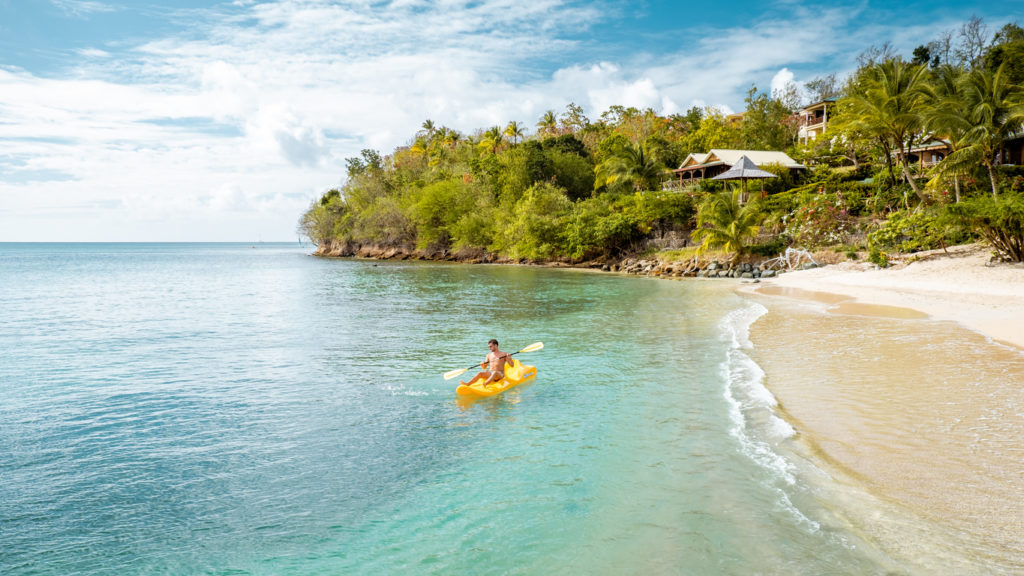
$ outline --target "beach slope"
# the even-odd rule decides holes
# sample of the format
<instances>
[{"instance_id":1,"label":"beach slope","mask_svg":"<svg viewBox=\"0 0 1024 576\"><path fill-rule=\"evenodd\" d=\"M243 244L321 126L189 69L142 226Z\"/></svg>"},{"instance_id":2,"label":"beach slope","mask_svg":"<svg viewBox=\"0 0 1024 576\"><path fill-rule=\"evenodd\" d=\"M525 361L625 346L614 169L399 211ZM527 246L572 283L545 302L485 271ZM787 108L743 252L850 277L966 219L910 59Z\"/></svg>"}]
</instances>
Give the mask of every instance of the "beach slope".
<instances>
[{"instance_id":1,"label":"beach slope","mask_svg":"<svg viewBox=\"0 0 1024 576\"><path fill-rule=\"evenodd\" d=\"M847 296L860 303L907 308L920 311L938 320L950 320L1002 342L1024 348L1024 264L989 263L991 252L983 244L973 244L919 254L914 261L884 269L862 262L852 262L784 274L776 278L767 279L760 285L776 287L762 292L801 297L798 291L823 292ZM791 289L788 293L779 289Z\"/></svg>"}]
</instances>

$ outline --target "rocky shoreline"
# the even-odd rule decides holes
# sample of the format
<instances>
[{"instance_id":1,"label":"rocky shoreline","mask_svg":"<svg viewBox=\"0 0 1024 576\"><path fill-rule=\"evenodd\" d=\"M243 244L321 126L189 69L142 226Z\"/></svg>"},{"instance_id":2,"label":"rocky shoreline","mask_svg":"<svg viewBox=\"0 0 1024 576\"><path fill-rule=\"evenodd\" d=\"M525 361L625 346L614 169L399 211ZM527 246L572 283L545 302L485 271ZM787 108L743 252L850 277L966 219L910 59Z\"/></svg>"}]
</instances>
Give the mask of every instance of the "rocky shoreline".
<instances>
[{"instance_id":1,"label":"rocky shoreline","mask_svg":"<svg viewBox=\"0 0 1024 576\"><path fill-rule=\"evenodd\" d=\"M620 263L607 266L608 271L639 275L663 277L690 277L755 279L773 277L782 271L773 268L763 262L756 263L744 262L735 264L716 260L711 260L702 262L696 259L686 262L665 262L655 259L635 259L631 258L624 260Z\"/></svg>"},{"instance_id":2,"label":"rocky shoreline","mask_svg":"<svg viewBox=\"0 0 1024 576\"><path fill-rule=\"evenodd\" d=\"M313 255L322 257L355 258L386 260L416 260L457 262L469 264L514 264L601 270L609 272L664 278L680 277L725 278L752 280L774 277L788 270L815 268L819 265L808 255L804 258L777 257L768 259L748 259L736 262L700 257L694 257L684 261L663 261L657 258L640 258L630 257L620 260L569 263L556 261L541 262L503 258L481 251L418 250L412 247L390 246L344 242L328 242L317 247Z\"/></svg>"}]
</instances>

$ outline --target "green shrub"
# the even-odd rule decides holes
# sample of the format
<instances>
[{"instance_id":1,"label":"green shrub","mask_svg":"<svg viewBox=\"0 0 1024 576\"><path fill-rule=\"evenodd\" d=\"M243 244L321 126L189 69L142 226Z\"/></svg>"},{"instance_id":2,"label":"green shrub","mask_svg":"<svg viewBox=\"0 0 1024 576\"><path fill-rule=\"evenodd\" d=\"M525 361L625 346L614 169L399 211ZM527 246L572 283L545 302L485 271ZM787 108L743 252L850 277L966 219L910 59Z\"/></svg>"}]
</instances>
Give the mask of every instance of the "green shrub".
<instances>
[{"instance_id":1,"label":"green shrub","mask_svg":"<svg viewBox=\"0 0 1024 576\"><path fill-rule=\"evenodd\" d=\"M855 223L849 212L841 195L825 193L809 196L806 203L797 208L790 216L787 221L786 233L793 238L796 244L810 248L832 245L844 242L847 234L853 231Z\"/></svg>"},{"instance_id":2,"label":"green shrub","mask_svg":"<svg viewBox=\"0 0 1024 576\"><path fill-rule=\"evenodd\" d=\"M633 216L639 221L643 221L647 229L652 229L663 233L668 230L682 228L692 228L694 224L697 210L692 196L670 191L651 191L622 198L620 202L625 210L632 210L637 213Z\"/></svg>"},{"instance_id":3,"label":"green shrub","mask_svg":"<svg viewBox=\"0 0 1024 576\"><path fill-rule=\"evenodd\" d=\"M566 220L562 235L565 256L577 261L602 256L615 255L628 249L652 230L653 218L671 213L670 208L663 211L656 206L648 206L644 199L648 196L661 197L655 193L636 194L632 193L620 194L605 193L576 203ZM689 198L679 198L677 202L690 203ZM665 192L666 197L683 195Z\"/></svg>"},{"instance_id":4,"label":"green shrub","mask_svg":"<svg viewBox=\"0 0 1024 576\"><path fill-rule=\"evenodd\" d=\"M777 194L769 195L763 202L764 209L768 212L776 212L789 213L795 210L800 205L800 196L794 190L790 190Z\"/></svg>"},{"instance_id":5,"label":"green shrub","mask_svg":"<svg viewBox=\"0 0 1024 576\"><path fill-rule=\"evenodd\" d=\"M443 180L428 185L419 191L418 199L411 209L411 215L416 227L417 236L416 241L418 247L423 248L433 245L447 246L453 234L451 229L466 214L477 208L477 195L473 185L454 180Z\"/></svg>"},{"instance_id":6,"label":"green shrub","mask_svg":"<svg viewBox=\"0 0 1024 576\"><path fill-rule=\"evenodd\" d=\"M776 178L765 179L753 184L764 189L768 195L779 193L793 187L795 177L792 171L788 168L780 164L775 163L771 163L760 166L760 168L777 176Z\"/></svg>"},{"instance_id":7,"label":"green shrub","mask_svg":"<svg viewBox=\"0 0 1024 576\"><path fill-rule=\"evenodd\" d=\"M865 202L865 210L871 214L880 215L886 214L893 211L902 209L904 202L904 191L909 192L910 190L909 186L904 184L902 187L889 187L891 188L875 187L875 191L866 193Z\"/></svg>"},{"instance_id":8,"label":"green shrub","mask_svg":"<svg viewBox=\"0 0 1024 576\"><path fill-rule=\"evenodd\" d=\"M1024 192L1024 176L1017 175L1010 181L1009 190L1010 192L1019 193Z\"/></svg>"},{"instance_id":9,"label":"green shrub","mask_svg":"<svg viewBox=\"0 0 1024 576\"><path fill-rule=\"evenodd\" d=\"M889 251L893 250L906 253L910 253L937 248L945 245L945 232L938 222L936 216L922 211L908 213L904 212L893 212L882 226L868 235L868 243L871 248L884 251Z\"/></svg>"},{"instance_id":10,"label":"green shrub","mask_svg":"<svg viewBox=\"0 0 1024 576\"><path fill-rule=\"evenodd\" d=\"M988 195L967 199L957 204L952 204L947 207L947 214L950 220L968 230L978 234L988 242L996 252L997 257L1005 261L1020 262L1024 261L1024 195L1016 193L1008 193L995 197Z\"/></svg>"},{"instance_id":11,"label":"green shrub","mask_svg":"<svg viewBox=\"0 0 1024 576\"><path fill-rule=\"evenodd\" d=\"M869 211L867 207L867 202L874 192L874 187L870 184L859 182L848 182L850 181L837 184L827 189L827 190L835 193L840 196L848 213L852 216L859 216Z\"/></svg>"},{"instance_id":12,"label":"green shrub","mask_svg":"<svg viewBox=\"0 0 1024 576\"><path fill-rule=\"evenodd\" d=\"M552 177L555 184L564 188L568 197L573 200L579 200L591 196L593 192L595 177L594 167L589 160L575 153L565 152L553 148L546 153L550 161L553 173Z\"/></svg>"},{"instance_id":13,"label":"green shrub","mask_svg":"<svg viewBox=\"0 0 1024 576\"><path fill-rule=\"evenodd\" d=\"M455 224L449 227L449 230L454 248L470 248L485 249L493 243L495 228L495 220L494 213L497 209L493 209L486 212L482 211L474 211L463 214Z\"/></svg>"},{"instance_id":14,"label":"green shrub","mask_svg":"<svg viewBox=\"0 0 1024 576\"><path fill-rule=\"evenodd\" d=\"M873 263L882 268L886 268L889 264L888 260L888 256L877 248L876 247L872 247L869 252L868 260Z\"/></svg>"},{"instance_id":15,"label":"green shrub","mask_svg":"<svg viewBox=\"0 0 1024 576\"><path fill-rule=\"evenodd\" d=\"M299 222L299 231L310 239L314 244L319 245L327 241L338 237L345 232L344 225L349 214L347 207L336 190L331 190L318 201L314 201L309 209L302 216Z\"/></svg>"},{"instance_id":16,"label":"green shrub","mask_svg":"<svg viewBox=\"0 0 1024 576\"><path fill-rule=\"evenodd\" d=\"M763 257L774 257L785 251L788 245L787 237L780 235L769 241L758 244L754 244L748 247L748 253Z\"/></svg>"},{"instance_id":17,"label":"green shrub","mask_svg":"<svg viewBox=\"0 0 1024 576\"><path fill-rule=\"evenodd\" d=\"M529 187L515 205L511 215L502 218L498 224L493 247L499 252L514 258L543 259L557 257L562 251L562 230L572 209L572 203L565 195L563 190L549 183L544 182Z\"/></svg>"},{"instance_id":18,"label":"green shrub","mask_svg":"<svg viewBox=\"0 0 1024 576\"><path fill-rule=\"evenodd\" d=\"M1011 179L1018 177L1024 177L1024 166L1016 165L1001 165L996 167L997 175L1002 178Z\"/></svg>"}]
</instances>

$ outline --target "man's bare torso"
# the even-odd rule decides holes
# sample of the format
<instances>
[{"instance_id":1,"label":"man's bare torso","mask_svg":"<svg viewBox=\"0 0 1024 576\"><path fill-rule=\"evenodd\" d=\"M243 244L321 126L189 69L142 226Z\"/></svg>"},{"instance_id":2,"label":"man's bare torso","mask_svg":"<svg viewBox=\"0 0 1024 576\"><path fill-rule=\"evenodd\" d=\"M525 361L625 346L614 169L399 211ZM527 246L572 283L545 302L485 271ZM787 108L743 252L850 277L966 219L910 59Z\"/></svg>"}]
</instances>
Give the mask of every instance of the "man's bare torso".
<instances>
[{"instance_id":1,"label":"man's bare torso","mask_svg":"<svg viewBox=\"0 0 1024 576\"><path fill-rule=\"evenodd\" d=\"M489 362L491 372L496 372L503 373L506 364L511 364L508 359L508 355L500 350L495 350L487 354L486 361Z\"/></svg>"}]
</instances>

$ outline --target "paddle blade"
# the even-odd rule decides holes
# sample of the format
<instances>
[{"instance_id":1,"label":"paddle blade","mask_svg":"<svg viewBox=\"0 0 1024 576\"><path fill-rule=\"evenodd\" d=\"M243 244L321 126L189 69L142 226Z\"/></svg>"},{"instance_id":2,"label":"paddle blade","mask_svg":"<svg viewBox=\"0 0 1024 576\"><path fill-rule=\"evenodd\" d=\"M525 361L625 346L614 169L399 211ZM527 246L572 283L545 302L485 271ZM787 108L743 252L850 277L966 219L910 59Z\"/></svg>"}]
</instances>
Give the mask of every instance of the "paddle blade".
<instances>
[{"instance_id":1,"label":"paddle blade","mask_svg":"<svg viewBox=\"0 0 1024 576\"><path fill-rule=\"evenodd\" d=\"M468 371L471 368L465 368L463 369L459 369L446 372L443 376L444 380L449 380L458 376Z\"/></svg>"},{"instance_id":2,"label":"paddle blade","mask_svg":"<svg viewBox=\"0 0 1024 576\"><path fill-rule=\"evenodd\" d=\"M537 342L519 351L522 352L530 352L539 350L543 348L544 344L541 342Z\"/></svg>"}]
</instances>

